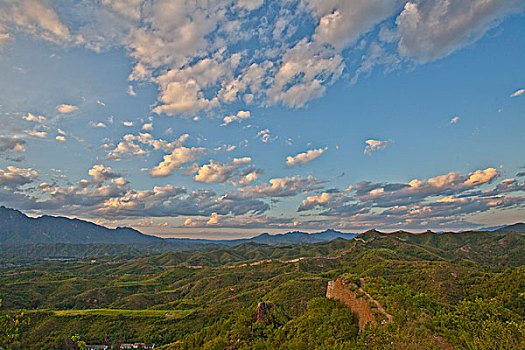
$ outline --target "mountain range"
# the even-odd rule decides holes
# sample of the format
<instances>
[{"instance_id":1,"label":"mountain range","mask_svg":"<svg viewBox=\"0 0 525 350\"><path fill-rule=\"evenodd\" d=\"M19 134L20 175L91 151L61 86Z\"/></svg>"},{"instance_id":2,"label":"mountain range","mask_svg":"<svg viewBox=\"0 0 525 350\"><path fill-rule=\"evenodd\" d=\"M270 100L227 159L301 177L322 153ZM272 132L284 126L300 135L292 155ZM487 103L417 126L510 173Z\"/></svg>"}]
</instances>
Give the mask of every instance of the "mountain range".
<instances>
[{"instance_id":1,"label":"mountain range","mask_svg":"<svg viewBox=\"0 0 525 350\"><path fill-rule=\"evenodd\" d=\"M228 240L217 240L178 238L161 238L156 236L144 234L132 228L126 227L120 227L112 229L86 221L78 219L71 219L64 217L46 215L36 218L29 217L20 211L0 206L0 245L53 244L61 243L70 244L96 244L100 243L113 244L157 244L168 243L172 245L191 246L217 244L227 246L234 246L246 243L252 243L272 245L283 245L317 243L341 239L350 240L360 233L345 233L330 229L316 233L309 233L297 231L272 235L265 233L251 238ZM525 224L518 223L513 225L503 226L493 230L486 229L496 234L503 234L512 233L525 234ZM392 234L403 233L405 231L397 231Z\"/></svg>"},{"instance_id":2,"label":"mountain range","mask_svg":"<svg viewBox=\"0 0 525 350\"><path fill-rule=\"evenodd\" d=\"M126 227L119 227L115 229L107 228L87 221L62 217L49 216L45 215L37 218L32 218L17 210L0 206L0 244L7 245L33 244L44 243L114 243L118 244L147 243L161 241L162 239L155 236L146 235L134 229Z\"/></svg>"}]
</instances>

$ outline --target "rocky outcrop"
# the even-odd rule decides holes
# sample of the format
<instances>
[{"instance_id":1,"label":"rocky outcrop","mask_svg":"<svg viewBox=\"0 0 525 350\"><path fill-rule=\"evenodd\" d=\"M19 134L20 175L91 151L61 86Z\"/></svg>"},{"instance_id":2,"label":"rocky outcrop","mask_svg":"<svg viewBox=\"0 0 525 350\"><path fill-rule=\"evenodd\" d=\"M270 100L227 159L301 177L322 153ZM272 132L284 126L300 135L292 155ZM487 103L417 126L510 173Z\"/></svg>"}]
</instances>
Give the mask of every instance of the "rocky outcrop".
<instances>
[{"instance_id":1,"label":"rocky outcrop","mask_svg":"<svg viewBox=\"0 0 525 350\"><path fill-rule=\"evenodd\" d=\"M264 324L269 324L270 322L268 316L269 309L276 306L272 303L267 303L263 301L258 303L255 316L257 322Z\"/></svg>"},{"instance_id":2,"label":"rocky outcrop","mask_svg":"<svg viewBox=\"0 0 525 350\"><path fill-rule=\"evenodd\" d=\"M334 281L329 281L326 294L326 298L331 298L339 301L351 309L353 315L358 324L358 327L360 331L364 330L366 325L370 323L374 328L377 324L376 320L368 303L367 299L363 296L357 296L364 293L359 292L360 288L353 284L345 284L341 278L339 278Z\"/></svg>"}]
</instances>

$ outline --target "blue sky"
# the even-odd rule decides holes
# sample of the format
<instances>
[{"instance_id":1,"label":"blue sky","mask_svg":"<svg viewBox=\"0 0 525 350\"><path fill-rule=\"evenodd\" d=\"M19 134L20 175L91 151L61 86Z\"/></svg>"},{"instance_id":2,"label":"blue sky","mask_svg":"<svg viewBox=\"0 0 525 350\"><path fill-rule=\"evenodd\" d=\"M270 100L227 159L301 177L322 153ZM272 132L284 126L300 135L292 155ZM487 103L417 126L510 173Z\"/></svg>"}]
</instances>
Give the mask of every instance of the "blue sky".
<instances>
[{"instance_id":1,"label":"blue sky","mask_svg":"<svg viewBox=\"0 0 525 350\"><path fill-rule=\"evenodd\" d=\"M286 1L243 0L190 2L182 0L114 0L88 1L0 0L0 204L35 215L50 214L84 218L108 226L129 225L147 233L178 237L244 237L262 232L315 231L331 228L352 232L373 228L388 230L456 230L524 221L525 138L524 1L508 0L366 1L318 0Z\"/></svg>"}]
</instances>

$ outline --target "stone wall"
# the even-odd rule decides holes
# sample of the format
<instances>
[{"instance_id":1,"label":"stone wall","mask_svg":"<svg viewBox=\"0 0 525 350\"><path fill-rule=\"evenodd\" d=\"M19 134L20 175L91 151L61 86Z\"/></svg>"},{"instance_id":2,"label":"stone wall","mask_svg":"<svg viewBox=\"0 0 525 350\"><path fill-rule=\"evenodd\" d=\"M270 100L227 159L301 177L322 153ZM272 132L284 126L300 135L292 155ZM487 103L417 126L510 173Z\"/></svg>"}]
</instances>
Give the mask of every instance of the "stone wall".
<instances>
[{"instance_id":1,"label":"stone wall","mask_svg":"<svg viewBox=\"0 0 525 350\"><path fill-rule=\"evenodd\" d=\"M369 323L374 327L378 324L377 323L365 296L358 297L358 293L351 288L353 285L355 290L359 288L352 284L345 285L342 279L338 278L337 280L328 282L326 297L337 300L351 309L353 315L357 322L360 331L364 330L366 325Z\"/></svg>"}]
</instances>

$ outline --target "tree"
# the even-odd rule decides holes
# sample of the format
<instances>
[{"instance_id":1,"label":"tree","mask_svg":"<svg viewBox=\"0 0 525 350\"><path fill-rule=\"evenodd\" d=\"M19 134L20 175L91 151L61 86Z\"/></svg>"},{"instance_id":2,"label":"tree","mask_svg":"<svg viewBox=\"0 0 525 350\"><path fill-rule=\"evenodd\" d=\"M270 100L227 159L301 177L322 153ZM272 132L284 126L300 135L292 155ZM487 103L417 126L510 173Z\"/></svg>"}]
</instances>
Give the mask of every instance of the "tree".
<instances>
[{"instance_id":1,"label":"tree","mask_svg":"<svg viewBox=\"0 0 525 350\"><path fill-rule=\"evenodd\" d=\"M72 341L75 342L80 350L85 350L87 349L85 341L82 341L80 336L77 333L75 336L74 334L71 338Z\"/></svg>"},{"instance_id":2,"label":"tree","mask_svg":"<svg viewBox=\"0 0 525 350\"><path fill-rule=\"evenodd\" d=\"M12 349L18 347L23 327L27 326L29 323L29 318L25 316L24 312L21 311L13 315L8 314L4 314L0 316L0 349ZM0 308L2 304L2 299L0 299Z\"/></svg>"}]
</instances>

